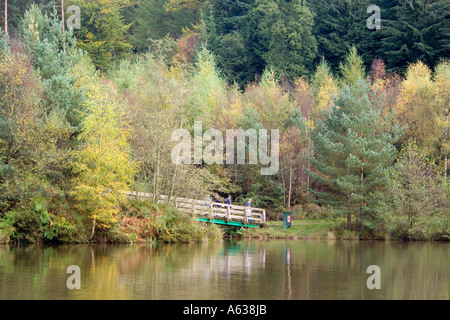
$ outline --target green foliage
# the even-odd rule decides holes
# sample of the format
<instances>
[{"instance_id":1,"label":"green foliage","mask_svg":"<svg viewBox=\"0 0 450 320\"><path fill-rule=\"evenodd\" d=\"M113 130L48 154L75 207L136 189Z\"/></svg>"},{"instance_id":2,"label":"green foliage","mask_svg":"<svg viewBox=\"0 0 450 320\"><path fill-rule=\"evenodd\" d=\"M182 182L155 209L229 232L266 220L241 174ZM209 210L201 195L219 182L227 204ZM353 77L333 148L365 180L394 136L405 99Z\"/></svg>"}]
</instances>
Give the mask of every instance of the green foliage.
<instances>
[{"instance_id":1,"label":"green foliage","mask_svg":"<svg viewBox=\"0 0 450 320\"><path fill-rule=\"evenodd\" d=\"M389 188L387 193L382 196L380 204L382 214L381 216L386 229L393 237L408 240L450 239L449 226L450 221L448 211L450 205L447 191L445 187L447 182L441 177L441 173L432 159L427 158L423 150L413 141L408 141L399 154L398 160L389 172Z\"/></svg>"},{"instance_id":2,"label":"green foliage","mask_svg":"<svg viewBox=\"0 0 450 320\"><path fill-rule=\"evenodd\" d=\"M242 87L247 83L254 80L256 74L262 74L265 69L272 67L278 76L293 80L301 75L307 74L312 70L311 66L317 52L317 44L312 29L314 15L302 1L275 1L271 0L247 1L212 1L209 11L204 15L205 29L207 48L213 52L217 57L218 64L225 74L230 82L236 82Z\"/></svg>"},{"instance_id":3,"label":"green foliage","mask_svg":"<svg viewBox=\"0 0 450 320\"><path fill-rule=\"evenodd\" d=\"M152 39L161 39L169 35L174 38L181 36L184 28L191 28L197 22L199 15L199 9L197 6L186 8L168 8L168 0L141 0L133 9L128 12L128 19L133 21L131 42L138 51L142 52L146 50L150 47Z\"/></svg>"},{"instance_id":4,"label":"green foliage","mask_svg":"<svg viewBox=\"0 0 450 320\"><path fill-rule=\"evenodd\" d=\"M86 213L93 222L91 237L93 237L97 224L100 229L108 229L116 223L118 211L117 206L124 197L123 192L128 190L134 174L134 165L130 158L128 143L128 132L121 122L122 112L117 102L111 98L109 93L112 88L99 86L95 75L91 75L92 82L88 91L87 113L82 124L83 131L78 137L80 144L71 166L75 176L74 187L74 195L80 206L80 211Z\"/></svg>"},{"instance_id":5,"label":"green foliage","mask_svg":"<svg viewBox=\"0 0 450 320\"><path fill-rule=\"evenodd\" d=\"M117 61L125 56L132 50L132 46L126 34L130 31L131 24L126 24L123 15L123 10L132 4L129 0L121 0L117 1L103 0L72 0L67 2L67 6L72 4L80 6L82 23L81 30L76 31L78 46L87 52L90 56L96 67L104 71L108 69L111 63Z\"/></svg>"},{"instance_id":6,"label":"green foliage","mask_svg":"<svg viewBox=\"0 0 450 320\"><path fill-rule=\"evenodd\" d=\"M310 5L316 14L313 34L315 35L318 43L318 51L319 55L324 57L334 71L337 71L341 60L352 46L355 46L357 51L363 53L364 62L368 64L375 58L374 53L376 46L373 38L377 31L372 31L367 28L366 21L370 16L366 13L368 6L374 4L380 5L377 1L373 1L363 0L359 1L337 0L333 1L323 0L311 0ZM381 6L382 20L386 12L385 7Z\"/></svg>"},{"instance_id":7,"label":"green foliage","mask_svg":"<svg viewBox=\"0 0 450 320\"><path fill-rule=\"evenodd\" d=\"M57 4L57 0L35 0L31 1L13 0L8 0L8 33L13 37L20 36L22 32L21 25L22 20L25 13L28 10L34 5L39 7L43 12L49 12L53 11L53 6ZM0 16L4 18L4 3L0 7ZM3 18L2 21L3 24Z\"/></svg>"},{"instance_id":8,"label":"green foliage","mask_svg":"<svg viewBox=\"0 0 450 320\"><path fill-rule=\"evenodd\" d=\"M12 215L11 213L7 213L2 216L4 217L0 217L0 244L6 244L10 242L11 237L14 233L15 230L13 224Z\"/></svg>"},{"instance_id":9,"label":"green foliage","mask_svg":"<svg viewBox=\"0 0 450 320\"><path fill-rule=\"evenodd\" d=\"M345 59L345 63L340 62L339 67L341 75L341 81L343 85L348 85L355 84L359 78L364 79L366 75L365 72L362 58L357 54L357 49L353 46L350 50L348 54Z\"/></svg>"},{"instance_id":10,"label":"green foliage","mask_svg":"<svg viewBox=\"0 0 450 320\"><path fill-rule=\"evenodd\" d=\"M25 14L22 22L25 42L32 54L34 67L40 77L43 90L43 101L48 113L55 111L61 113L73 131L79 131L84 98L83 93L79 91L74 87L75 79L69 71L71 67L80 56L81 53L76 49L76 40L71 30L66 31L63 35L62 28L62 24L58 17L57 12L53 11L50 15L44 14L37 6L33 5Z\"/></svg>"},{"instance_id":11,"label":"green foliage","mask_svg":"<svg viewBox=\"0 0 450 320\"><path fill-rule=\"evenodd\" d=\"M305 6L301 0L294 0L290 1L280 0L275 1L271 0L257 0L252 13L252 17L255 28L256 35L259 40L256 46L256 54L262 58L266 65L273 67L277 75L281 77L286 77L290 79L295 79L301 75L308 74L311 70L311 63L316 56L317 50L317 43L312 31L314 14Z\"/></svg>"},{"instance_id":12,"label":"green foliage","mask_svg":"<svg viewBox=\"0 0 450 320\"><path fill-rule=\"evenodd\" d=\"M399 1L393 1L388 15L383 21L383 26L380 31L381 43L381 48L377 51L387 63L389 70L396 70L405 71L409 63L413 63L419 60L427 64L433 68L439 61L440 57L449 57L449 52L450 36L448 30L449 13L450 5L447 1L441 1L435 0L431 1L417 0Z\"/></svg>"},{"instance_id":13,"label":"green foliage","mask_svg":"<svg viewBox=\"0 0 450 320\"><path fill-rule=\"evenodd\" d=\"M9 53L9 47L8 42L9 36L5 34L1 27L0 29L0 60L5 54Z\"/></svg>"},{"instance_id":14,"label":"green foliage","mask_svg":"<svg viewBox=\"0 0 450 320\"><path fill-rule=\"evenodd\" d=\"M0 34L0 242L14 241L19 242L135 241L158 238L166 242L210 239L221 236L220 229L195 222L168 206L148 205L132 210L121 192L128 189L153 193L155 200L161 195L201 198L210 193L232 194L234 203L243 203L251 197L253 206L266 208L268 218L277 219L282 211L300 208L297 215L303 218L349 218L339 237L386 235L408 239L440 239L448 237L445 209L448 204L448 180L441 168L448 171L448 61L444 60L433 71L425 63L434 66L447 52L446 14L437 22L437 10L447 8L444 1L375 1L382 9L382 30L370 31L366 26L368 1L241 0L237 1L161 0L67 0L66 5L79 4L82 15L82 30L63 33L59 7L56 11L52 3L33 5L11 1L11 39ZM253 165L174 165L170 155L175 143L171 138L175 127L192 131L194 121L202 121L204 129L278 129L280 134L280 170L272 176L261 176L261 164ZM412 165L403 153L397 164L391 169L400 128L392 125L393 109L398 110L395 121L410 127L405 138L415 137L420 148L415 153L435 156L436 166L423 162L421 156ZM411 65L405 79L385 73L385 64L377 60L370 75L371 87L366 81L366 67L378 51L392 69L401 69L414 58L424 60ZM129 57L133 49L141 52L149 48L150 52ZM25 13L18 30L18 12ZM307 201L308 192L320 206ZM351 222L352 216L359 213L359 221ZM22 32L23 43L14 37Z\"/></svg>"},{"instance_id":15,"label":"green foliage","mask_svg":"<svg viewBox=\"0 0 450 320\"><path fill-rule=\"evenodd\" d=\"M202 121L205 127L211 125L213 116L221 109L226 93L226 83L218 70L214 55L209 52L206 48L202 48L198 53L194 71L191 78L193 89L188 106L186 109L186 117L190 126L193 126L194 121Z\"/></svg>"},{"instance_id":16,"label":"green foliage","mask_svg":"<svg viewBox=\"0 0 450 320\"><path fill-rule=\"evenodd\" d=\"M386 180L385 169L394 161L396 151L394 145L399 138L402 131L397 125L392 125L393 115L389 114L382 115L379 109L375 107L381 100L368 92L370 88L368 83L361 78L353 85L344 87L339 93L339 98L331 112L324 112L324 120L318 123L316 128L311 131L311 139L314 145L314 153L310 160L316 171L307 171L311 178L320 185L326 187L325 191L310 190L315 197L317 202L335 207L339 212L346 213L349 225L351 215L358 210L361 226L374 227L369 225L374 214L372 199L373 193L386 188ZM368 219L363 218L367 212Z\"/></svg>"},{"instance_id":17,"label":"green foliage","mask_svg":"<svg viewBox=\"0 0 450 320\"><path fill-rule=\"evenodd\" d=\"M196 221L186 214L178 212L175 208L163 205L159 205L153 202L136 202L129 205L132 209L124 219L121 226L122 232L129 235L131 241L156 240L164 242L186 242L211 241L221 240L223 237L223 232L218 226L213 224L209 225Z\"/></svg>"}]
</instances>

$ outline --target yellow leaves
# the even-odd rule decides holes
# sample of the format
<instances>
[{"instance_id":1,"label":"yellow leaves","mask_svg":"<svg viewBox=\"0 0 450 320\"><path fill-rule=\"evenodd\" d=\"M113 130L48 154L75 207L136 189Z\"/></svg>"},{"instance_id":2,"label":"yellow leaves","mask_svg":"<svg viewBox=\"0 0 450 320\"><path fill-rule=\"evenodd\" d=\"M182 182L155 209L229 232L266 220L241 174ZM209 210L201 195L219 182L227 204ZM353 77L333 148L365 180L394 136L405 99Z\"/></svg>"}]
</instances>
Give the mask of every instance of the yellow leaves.
<instances>
[{"instance_id":1,"label":"yellow leaves","mask_svg":"<svg viewBox=\"0 0 450 320\"><path fill-rule=\"evenodd\" d=\"M40 40L39 37L39 27L38 23L34 21L34 17L32 16L31 15L30 23L28 27L31 34L32 34L33 40L34 42L38 42Z\"/></svg>"},{"instance_id":2,"label":"yellow leaves","mask_svg":"<svg viewBox=\"0 0 450 320\"><path fill-rule=\"evenodd\" d=\"M325 76L325 77L317 93L316 98L316 110L322 111L323 110L331 110L333 103L333 98L338 96L339 89L337 85L333 79L329 76Z\"/></svg>"},{"instance_id":3,"label":"yellow leaves","mask_svg":"<svg viewBox=\"0 0 450 320\"><path fill-rule=\"evenodd\" d=\"M447 114L450 109L450 62L447 60L443 61L436 67L434 77L434 81L436 93L436 101L439 106L440 112Z\"/></svg>"},{"instance_id":4,"label":"yellow leaves","mask_svg":"<svg viewBox=\"0 0 450 320\"><path fill-rule=\"evenodd\" d=\"M314 120L311 118L310 117L307 121L307 126L312 129L314 129L316 126Z\"/></svg>"},{"instance_id":5,"label":"yellow leaves","mask_svg":"<svg viewBox=\"0 0 450 320\"><path fill-rule=\"evenodd\" d=\"M432 153L441 148L446 141L442 142L445 136L445 114L449 107L449 83L450 79L449 74L449 66L448 61L444 61L436 68L434 78L428 66L420 61L410 65L406 75L406 79L402 82L400 94L396 108L397 112L396 119L400 124L406 124L409 126L405 138L411 137L415 137L422 147Z\"/></svg>"},{"instance_id":6,"label":"yellow leaves","mask_svg":"<svg viewBox=\"0 0 450 320\"><path fill-rule=\"evenodd\" d=\"M313 88L315 104L312 117L317 118L321 118L322 111L327 110L331 110L333 103L333 98L338 96L339 90L338 82L336 80L333 76L330 68L326 61L322 60L318 66L315 72L314 76L312 80L312 88Z\"/></svg>"},{"instance_id":7,"label":"yellow leaves","mask_svg":"<svg viewBox=\"0 0 450 320\"><path fill-rule=\"evenodd\" d=\"M86 115L82 124L83 131L79 136L81 146L74 154L76 160L72 163L73 172L77 174L74 193L76 198L82 205L84 211L97 223L97 227L110 227L117 222L118 206L123 197L122 192L128 189L136 170L136 165L130 161L129 147L127 138L128 132L123 126L121 120L123 116L122 110L115 98L115 88L109 84L101 83L101 79L91 75L90 82L84 84L88 87L87 95Z\"/></svg>"}]
</instances>

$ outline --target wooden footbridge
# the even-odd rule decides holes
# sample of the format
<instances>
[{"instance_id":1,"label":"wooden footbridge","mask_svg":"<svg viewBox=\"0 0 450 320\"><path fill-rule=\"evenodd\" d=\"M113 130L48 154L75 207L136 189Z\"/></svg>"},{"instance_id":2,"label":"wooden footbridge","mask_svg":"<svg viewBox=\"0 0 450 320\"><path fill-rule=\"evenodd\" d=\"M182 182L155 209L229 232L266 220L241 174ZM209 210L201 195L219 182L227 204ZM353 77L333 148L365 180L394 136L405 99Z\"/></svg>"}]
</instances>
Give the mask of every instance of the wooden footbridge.
<instances>
[{"instance_id":1,"label":"wooden footbridge","mask_svg":"<svg viewBox=\"0 0 450 320\"><path fill-rule=\"evenodd\" d=\"M266 223L266 214L265 209L257 208L250 208L232 204L216 203L212 201L199 200L186 198L172 197L168 200L168 196L161 195L157 203L169 203L175 206L178 210L189 214L198 221L240 227L263 227ZM142 200L153 199L153 195L149 193L132 191L134 192L126 192L128 197Z\"/></svg>"}]
</instances>

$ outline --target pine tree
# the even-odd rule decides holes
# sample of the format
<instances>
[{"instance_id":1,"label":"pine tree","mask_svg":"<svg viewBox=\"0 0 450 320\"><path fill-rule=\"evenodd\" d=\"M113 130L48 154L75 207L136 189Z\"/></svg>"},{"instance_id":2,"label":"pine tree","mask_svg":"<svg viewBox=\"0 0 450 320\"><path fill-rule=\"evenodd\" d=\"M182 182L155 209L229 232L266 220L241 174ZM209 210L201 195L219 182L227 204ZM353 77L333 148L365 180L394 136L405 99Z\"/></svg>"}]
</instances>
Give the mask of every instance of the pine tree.
<instances>
[{"instance_id":1,"label":"pine tree","mask_svg":"<svg viewBox=\"0 0 450 320\"><path fill-rule=\"evenodd\" d=\"M327 190L319 192L311 190L312 194L317 197L315 201L335 207L339 213L346 213L348 226L350 226L352 213L359 211L359 220L362 231L365 225L373 227L373 206L371 194L384 188L386 184L385 168L393 162L395 158L396 150L393 144L398 140L402 130L396 125L392 125L393 114L382 114L377 106L382 100L370 92L370 83L360 78L356 83L344 86L339 93L339 98L331 112L324 111L324 121L318 123L316 128L312 130L311 137L314 147L314 151L311 162L316 172L308 171L313 181L327 188Z\"/></svg>"},{"instance_id":2,"label":"pine tree","mask_svg":"<svg viewBox=\"0 0 450 320\"><path fill-rule=\"evenodd\" d=\"M84 97L82 92L74 89L75 78L71 74L70 69L80 56L80 52L76 49L76 40L73 34L72 30L62 31L62 24L55 10L51 15L44 14L39 7L33 5L26 13L22 21L25 43L33 54L33 64L39 75L44 89L44 104L48 111L55 110L59 110L68 123L76 133L80 131L81 114L83 107L82 105Z\"/></svg>"},{"instance_id":3,"label":"pine tree","mask_svg":"<svg viewBox=\"0 0 450 320\"><path fill-rule=\"evenodd\" d=\"M29 10L32 5L36 5L45 12L50 13L57 1L53 0L35 0L31 1L15 0L2 0L2 4L0 6L0 13L3 28L6 29L6 23L7 25L7 32L11 37L20 35L21 31L21 21L26 11Z\"/></svg>"},{"instance_id":4,"label":"pine tree","mask_svg":"<svg viewBox=\"0 0 450 320\"><path fill-rule=\"evenodd\" d=\"M193 89L188 106L185 110L189 125L193 125L195 121L203 121L205 127L211 125L214 117L223 106L226 99L226 83L218 70L214 55L211 54L207 49L203 48L197 55L197 61L194 72L191 79L192 87Z\"/></svg>"},{"instance_id":5,"label":"pine tree","mask_svg":"<svg viewBox=\"0 0 450 320\"><path fill-rule=\"evenodd\" d=\"M367 13L367 9L370 5L375 4L380 1L373 1L363 0L359 1L343 0L311 0L310 5L315 15L314 31L318 44L318 51L319 55L324 57L330 65L333 71L338 71L339 64L343 56L345 56L351 46L355 46L358 51L362 53L362 58L365 64L369 64L375 57L374 54L378 47L378 43L373 40L378 31L368 30L366 22L369 17Z\"/></svg>"},{"instance_id":6,"label":"pine tree","mask_svg":"<svg viewBox=\"0 0 450 320\"><path fill-rule=\"evenodd\" d=\"M348 85L356 83L359 78L363 78L364 79L366 75L365 70L364 64L362 58L358 54L356 47L352 46L349 51L345 59L345 63L340 62L339 67L341 76L340 80L341 84Z\"/></svg>"},{"instance_id":7,"label":"pine tree","mask_svg":"<svg viewBox=\"0 0 450 320\"><path fill-rule=\"evenodd\" d=\"M5 34L8 34L8 1L6 0L4 0L4 24L5 26L4 31L5 29Z\"/></svg>"},{"instance_id":8,"label":"pine tree","mask_svg":"<svg viewBox=\"0 0 450 320\"><path fill-rule=\"evenodd\" d=\"M8 41L8 35L5 34L1 28L0 29L0 59L2 58L4 54L8 52L9 48Z\"/></svg>"},{"instance_id":9,"label":"pine tree","mask_svg":"<svg viewBox=\"0 0 450 320\"><path fill-rule=\"evenodd\" d=\"M255 26L255 30L258 41L255 53L263 59L267 67L272 67L279 77L285 77L291 80L295 79L303 75L307 75L311 72L312 62L315 58L317 53L317 42L312 32L314 15L309 9L301 0L294 0L290 1L282 0L256 0L252 15L252 19Z\"/></svg>"},{"instance_id":10,"label":"pine tree","mask_svg":"<svg viewBox=\"0 0 450 320\"><path fill-rule=\"evenodd\" d=\"M317 67L311 82L314 94L315 104L313 114L313 118L320 118L322 114L323 110L331 110L333 102L333 98L337 95L339 90L337 81L333 76L329 65L324 58L322 59L320 64Z\"/></svg>"},{"instance_id":11,"label":"pine tree","mask_svg":"<svg viewBox=\"0 0 450 320\"><path fill-rule=\"evenodd\" d=\"M419 60L434 68L441 57L449 57L450 35L449 31L450 11L450 4L448 1L434 0L398 0L393 2L394 5L390 9L380 31L382 45L378 52L387 63L389 70L405 72L409 63L414 63Z\"/></svg>"},{"instance_id":12,"label":"pine tree","mask_svg":"<svg viewBox=\"0 0 450 320\"><path fill-rule=\"evenodd\" d=\"M184 28L192 28L198 22L200 15L200 10L198 6L186 8L168 8L169 4L169 0L141 0L132 8L127 10L127 15L124 15L128 23L132 24L130 29L131 37L131 42L137 50L141 52L147 50L150 44L150 39L161 39L168 35L175 38L181 36Z\"/></svg>"},{"instance_id":13,"label":"pine tree","mask_svg":"<svg viewBox=\"0 0 450 320\"><path fill-rule=\"evenodd\" d=\"M242 87L250 81L255 80L255 74L264 70L264 62L256 57L254 52L255 38L254 26L250 21L254 0L228 0L224 1L214 1L207 7L203 18L206 37L207 48L217 57L217 63L231 84L235 82Z\"/></svg>"}]
</instances>

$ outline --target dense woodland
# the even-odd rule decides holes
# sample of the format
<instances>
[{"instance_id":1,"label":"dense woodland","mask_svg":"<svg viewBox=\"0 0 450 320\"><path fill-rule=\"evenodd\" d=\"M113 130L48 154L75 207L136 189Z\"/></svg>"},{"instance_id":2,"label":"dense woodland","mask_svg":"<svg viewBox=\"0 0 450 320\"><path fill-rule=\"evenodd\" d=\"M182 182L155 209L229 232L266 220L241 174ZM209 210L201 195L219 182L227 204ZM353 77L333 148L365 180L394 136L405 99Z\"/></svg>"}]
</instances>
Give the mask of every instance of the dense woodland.
<instances>
[{"instance_id":1,"label":"dense woodland","mask_svg":"<svg viewBox=\"0 0 450 320\"><path fill-rule=\"evenodd\" d=\"M196 238L217 234L218 230L190 223L169 206L133 203L125 198L122 190L132 190L202 199L208 194L232 195L234 202L242 204L251 196L253 206L267 208L271 219L277 219L283 211L294 211L297 218L346 218L340 232L353 232L362 237L432 240L449 238L450 187L448 178L450 90L450 3L446 1L399 0L395 1L303 0L65 0L63 6L78 5L81 13L81 29L62 28L61 1L3 1L9 10L2 4L0 39L0 242L123 240L133 236L133 231L122 229L124 218L137 218L147 236L173 241L176 228ZM179 127L193 131L194 121L202 121L204 129L279 129L280 169L276 175L260 175L260 165L243 164L175 165L171 159L173 131ZM372 30L367 27L367 7L373 3L381 8L381 28Z\"/></svg>"}]
</instances>

